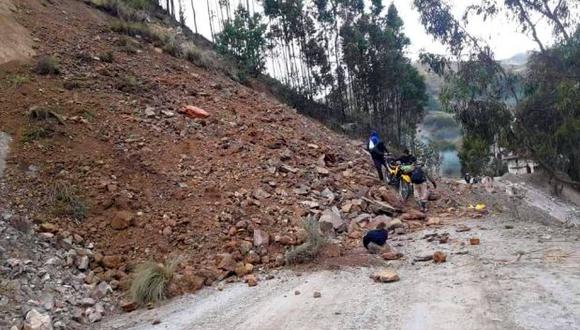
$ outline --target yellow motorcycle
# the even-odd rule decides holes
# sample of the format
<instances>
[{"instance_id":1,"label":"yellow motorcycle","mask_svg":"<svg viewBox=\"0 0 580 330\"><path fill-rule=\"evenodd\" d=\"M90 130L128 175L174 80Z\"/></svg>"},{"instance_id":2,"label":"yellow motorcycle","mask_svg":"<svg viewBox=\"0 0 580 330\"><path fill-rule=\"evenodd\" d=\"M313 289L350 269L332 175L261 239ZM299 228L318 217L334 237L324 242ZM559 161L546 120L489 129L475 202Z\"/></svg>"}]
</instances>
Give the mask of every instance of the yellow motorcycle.
<instances>
[{"instance_id":1,"label":"yellow motorcycle","mask_svg":"<svg viewBox=\"0 0 580 330\"><path fill-rule=\"evenodd\" d=\"M415 167L412 165L402 165L397 161L391 158L387 158L386 163L385 183L392 186L397 187L399 194L403 200L407 200L412 194L413 187L411 181L411 176L410 174Z\"/></svg>"}]
</instances>

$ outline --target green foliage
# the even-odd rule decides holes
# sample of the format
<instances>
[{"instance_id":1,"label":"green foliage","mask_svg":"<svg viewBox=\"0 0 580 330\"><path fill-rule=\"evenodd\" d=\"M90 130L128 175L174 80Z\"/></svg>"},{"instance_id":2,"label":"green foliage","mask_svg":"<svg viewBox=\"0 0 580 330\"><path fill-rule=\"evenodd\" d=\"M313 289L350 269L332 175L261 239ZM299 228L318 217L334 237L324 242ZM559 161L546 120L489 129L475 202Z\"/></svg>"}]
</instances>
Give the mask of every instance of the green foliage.
<instances>
[{"instance_id":1,"label":"green foliage","mask_svg":"<svg viewBox=\"0 0 580 330\"><path fill-rule=\"evenodd\" d=\"M56 75L60 73L60 66L59 62L57 58L53 56L43 56L38 59L34 69L34 72L41 75L47 75L51 74Z\"/></svg>"},{"instance_id":2,"label":"green foliage","mask_svg":"<svg viewBox=\"0 0 580 330\"><path fill-rule=\"evenodd\" d=\"M127 21L136 22L142 22L146 21L149 12L159 4L154 0L85 0L95 7L107 12L112 15Z\"/></svg>"},{"instance_id":3,"label":"green foliage","mask_svg":"<svg viewBox=\"0 0 580 330\"><path fill-rule=\"evenodd\" d=\"M24 143L30 143L30 142L38 140L47 138L51 138L54 134L52 130L41 127L34 127L36 128L27 129L23 132L21 140Z\"/></svg>"},{"instance_id":4,"label":"green foliage","mask_svg":"<svg viewBox=\"0 0 580 330\"><path fill-rule=\"evenodd\" d=\"M133 300L141 305L158 302L164 300L166 297L167 286L173 278L178 261L176 260L167 260L164 264L153 262L145 262L137 266L130 287L130 294Z\"/></svg>"},{"instance_id":5,"label":"green foliage","mask_svg":"<svg viewBox=\"0 0 580 330\"><path fill-rule=\"evenodd\" d=\"M11 87L17 87L26 83L30 81L30 77L28 75L18 74L14 74L7 76L6 80Z\"/></svg>"},{"instance_id":6,"label":"green foliage","mask_svg":"<svg viewBox=\"0 0 580 330\"><path fill-rule=\"evenodd\" d=\"M290 248L285 254L286 262L290 264L304 263L313 259L317 256L321 248L327 243L327 239L321 233L319 223L316 219L309 217L303 221L303 227L307 234L307 238L305 242L298 246Z\"/></svg>"},{"instance_id":7,"label":"green foliage","mask_svg":"<svg viewBox=\"0 0 580 330\"><path fill-rule=\"evenodd\" d=\"M430 143L425 143L421 141L415 141L415 151L414 153L418 160L423 162L424 166L429 172L433 174L438 173L441 165L441 160L439 154L440 149L439 148L440 146Z\"/></svg>"},{"instance_id":8,"label":"green foliage","mask_svg":"<svg viewBox=\"0 0 580 330\"><path fill-rule=\"evenodd\" d=\"M217 35L216 44L216 48L219 53L233 57L243 71L255 76L263 71L265 63L265 48L266 42L265 37L266 25L261 23L262 19L260 14L256 13L251 16L244 7L240 5L236 10L234 20L226 23L221 33Z\"/></svg>"},{"instance_id":9,"label":"green foliage","mask_svg":"<svg viewBox=\"0 0 580 330\"><path fill-rule=\"evenodd\" d=\"M525 81L527 93L526 98L516 109L516 125L514 131L521 134L514 134L514 148L520 148L528 151L538 160L548 165L554 169L565 173L575 180L580 180L580 149L577 144L580 139L580 76L580 28L568 42L534 55L530 59L528 76Z\"/></svg>"},{"instance_id":10,"label":"green foliage","mask_svg":"<svg viewBox=\"0 0 580 330\"><path fill-rule=\"evenodd\" d=\"M469 136L469 135L464 138L463 145L459 153L459 156L463 171L471 174L472 175L483 175L487 166L488 166L490 159L489 145L486 141L476 136Z\"/></svg>"}]
</instances>

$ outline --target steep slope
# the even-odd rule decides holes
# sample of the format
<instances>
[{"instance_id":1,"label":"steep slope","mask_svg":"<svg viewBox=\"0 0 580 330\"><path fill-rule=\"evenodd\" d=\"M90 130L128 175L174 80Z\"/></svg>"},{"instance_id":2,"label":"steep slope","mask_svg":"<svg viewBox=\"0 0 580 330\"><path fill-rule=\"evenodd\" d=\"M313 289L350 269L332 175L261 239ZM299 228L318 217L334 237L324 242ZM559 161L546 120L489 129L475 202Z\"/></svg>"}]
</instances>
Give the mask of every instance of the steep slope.
<instances>
[{"instance_id":1,"label":"steep slope","mask_svg":"<svg viewBox=\"0 0 580 330\"><path fill-rule=\"evenodd\" d=\"M3 129L14 137L13 156L9 161L8 179L23 191L35 191L22 203L42 221L50 221L90 237L110 253L130 258L137 254L162 255L175 246L191 247L203 243L205 249L212 250L221 244L221 239L206 239L225 235L221 226L215 226L216 216L237 202L251 197L254 189L274 190L273 185L283 190L303 176L311 178L313 188L330 180L331 176L321 177L314 169L319 157L328 152L332 159L345 165L353 156L353 147L346 141L270 99L230 80L158 52L146 43L138 54L125 54L113 46L123 37L108 30L109 18L80 2L71 0L44 6L28 4L33 11L21 11L23 21L43 43L37 45L41 54L57 54L61 64L62 75L49 77L34 76L26 66L3 73L3 82L14 76L26 77L27 82L2 89L3 108L2 115ZM89 204L86 219L77 224L51 215L50 186L57 180L69 185ZM245 218L262 218L265 226L294 216L293 210L259 205L253 200L245 206ZM117 210L142 211L135 225L126 230L112 231L109 223ZM183 104L195 104L211 113L210 119L193 120L176 113ZM34 121L26 115L32 109L53 111L66 119L64 125L52 120ZM299 167L297 174L278 172L281 153L289 166ZM105 63L94 58L113 47L114 63ZM22 170L32 166L39 167L34 177L24 176ZM238 191L244 187L251 189L247 193ZM147 252L137 251L150 246Z\"/></svg>"},{"instance_id":2,"label":"steep slope","mask_svg":"<svg viewBox=\"0 0 580 330\"><path fill-rule=\"evenodd\" d=\"M43 76L32 73L30 65L0 67L0 129L13 137L5 174L6 188L0 202L1 210L27 222L50 243L88 256L89 266L73 270L91 290L104 281L116 289L126 288L128 276L136 262L181 256L178 272L182 278L174 292L191 291L229 275L231 271L218 266L225 252L236 261L246 260L263 269L283 264L282 252L304 240L300 222L308 214L319 214L333 206L337 207L341 224L336 245L341 252L359 245L362 231L376 220L375 214L386 213L361 198L369 197L401 207L394 193L384 188L370 170L369 163L359 144L338 135L266 95L243 86L217 72L206 70L171 56L138 38L131 38L112 32L109 25L116 19L77 0L47 1L22 0L14 17L39 41L34 45L38 54L55 56L60 61L60 74ZM195 105L211 113L208 119L192 119L178 113L184 105ZM405 215L404 230L423 226L424 215L414 212ZM435 209L456 206L450 197L444 196ZM90 313L86 312L75 320L87 323ZM350 221L358 217L360 224Z\"/></svg>"}]
</instances>

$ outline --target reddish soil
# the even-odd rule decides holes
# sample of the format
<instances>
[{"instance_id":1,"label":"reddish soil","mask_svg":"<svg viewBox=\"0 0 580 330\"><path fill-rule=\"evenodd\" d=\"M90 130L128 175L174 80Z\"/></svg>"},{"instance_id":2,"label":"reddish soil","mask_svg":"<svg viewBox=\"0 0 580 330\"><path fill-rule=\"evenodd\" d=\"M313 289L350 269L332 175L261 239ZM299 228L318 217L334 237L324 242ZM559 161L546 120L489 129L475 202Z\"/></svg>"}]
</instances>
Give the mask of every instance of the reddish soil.
<instances>
[{"instance_id":1,"label":"reddish soil","mask_svg":"<svg viewBox=\"0 0 580 330\"><path fill-rule=\"evenodd\" d=\"M238 246L242 240L253 241L253 229L263 229L273 237L288 235L295 244L301 221L310 210L300 201L315 200L321 204L320 209L364 196L380 187L359 144L340 136L262 93L258 93L223 76L160 52L151 45L135 39L137 53L126 52L125 37L109 31L111 17L75 0L49 1L22 0L18 2L17 20L39 41L35 46L37 53L57 56L61 64L61 75L41 76L32 73L31 65L0 66L0 129L14 137L5 177L11 192L3 202L12 209L38 223L56 224L59 237L76 236L95 244L95 251L106 256L120 256L122 262L112 267L125 274L134 262L146 259L160 260L170 255L182 255L183 264L197 269L206 268L215 273L215 255L229 251L239 260ZM75 193L87 206L86 218L76 221L55 205L55 183ZM268 267L275 266L275 256L288 247L274 242L257 252L262 256L259 262ZM182 105L194 105L210 113L209 119L191 119L176 112ZM64 125L53 119L31 119L29 113L34 107L55 112L64 118ZM120 211L129 211L128 228L114 229L110 223ZM332 203L313 197L327 187L337 195ZM433 209L441 211L453 206L452 198L444 196ZM98 256L90 261L97 276L105 269ZM107 51L113 52L114 62L106 63L94 58ZM309 196L299 196L292 190L303 185L312 190ZM349 249L360 244L357 239L346 239L343 248ZM254 196L258 188L268 193L268 197ZM425 222L409 221L411 228L422 226ZM326 168L330 173L321 173L317 166ZM285 170L283 165L295 168L296 172ZM15 84L15 77L23 78Z\"/></svg>"}]
</instances>

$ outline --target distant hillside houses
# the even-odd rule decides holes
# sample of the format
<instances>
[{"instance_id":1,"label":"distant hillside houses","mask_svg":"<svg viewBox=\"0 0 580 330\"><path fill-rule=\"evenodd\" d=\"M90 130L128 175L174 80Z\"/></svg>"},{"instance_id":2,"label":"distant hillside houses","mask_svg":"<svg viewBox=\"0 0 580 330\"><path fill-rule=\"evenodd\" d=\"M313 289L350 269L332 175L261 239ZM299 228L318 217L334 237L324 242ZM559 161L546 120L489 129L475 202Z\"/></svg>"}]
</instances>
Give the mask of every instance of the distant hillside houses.
<instances>
[{"instance_id":1,"label":"distant hillside houses","mask_svg":"<svg viewBox=\"0 0 580 330\"><path fill-rule=\"evenodd\" d=\"M503 157L502 160L506 162L509 173L518 175L535 173L534 172L539 168L539 164L533 161L519 156L514 154L512 154Z\"/></svg>"}]
</instances>

